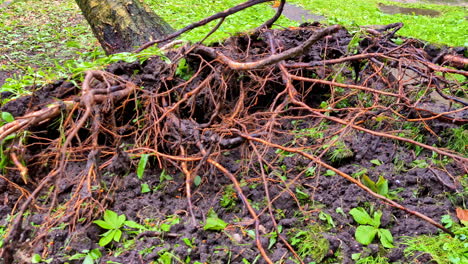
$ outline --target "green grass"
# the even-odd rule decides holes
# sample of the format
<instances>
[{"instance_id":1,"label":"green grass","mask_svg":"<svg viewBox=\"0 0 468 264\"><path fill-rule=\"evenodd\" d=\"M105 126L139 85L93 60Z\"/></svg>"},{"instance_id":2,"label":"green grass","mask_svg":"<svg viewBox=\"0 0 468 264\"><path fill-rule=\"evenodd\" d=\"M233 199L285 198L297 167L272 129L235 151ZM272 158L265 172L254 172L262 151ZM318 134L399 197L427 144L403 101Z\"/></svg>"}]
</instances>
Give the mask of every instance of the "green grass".
<instances>
[{"instance_id":1,"label":"green grass","mask_svg":"<svg viewBox=\"0 0 468 264\"><path fill-rule=\"evenodd\" d=\"M6 7L0 10L0 71L14 73L13 78L7 79L5 84L1 87L0 92L9 91L19 95L27 93L23 88L32 85L49 83L61 78L65 78L72 73L72 66L82 60L91 60L92 55L104 55L97 41L93 36L89 27L81 15L79 9L74 1L70 0L61 1L57 0L49 0L45 1L33 0L28 1L22 0L16 0Z\"/></svg>"},{"instance_id":2,"label":"green grass","mask_svg":"<svg viewBox=\"0 0 468 264\"><path fill-rule=\"evenodd\" d=\"M461 264L468 263L468 239L466 234L468 233L468 227L461 228L461 226L453 229L457 236L453 237L445 233L434 236L423 235L413 238L406 238L404 244L408 245L404 252L408 256L416 256L422 253L420 252L428 253L437 264Z\"/></svg>"},{"instance_id":3,"label":"green grass","mask_svg":"<svg viewBox=\"0 0 468 264\"><path fill-rule=\"evenodd\" d=\"M449 138L448 147L453 150L456 151L464 156L468 156L468 125L463 125L462 127L456 128L451 129L451 134Z\"/></svg>"},{"instance_id":4,"label":"green grass","mask_svg":"<svg viewBox=\"0 0 468 264\"><path fill-rule=\"evenodd\" d=\"M77 52L82 52L91 51L99 47L98 42L93 37L89 27L80 14L75 2L70 0L66 1L59 1L55 0L43 1L31 0L33 1L16 1L0 11L0 60L2 65L0 70L18 70L27 71L28 66L54 67L57 62L66 60L77 56Z\"/></svg>"},{"instance_id":5,"label":"green grass","mask_svg":"<svg viewBox=\"0 0 468 264\"><path fill-rule=\"evenodd\" d=\"M353 25L383 25L398 22L402 22L406 25L397 33L405 36L412 37L435 43L444 44L452 46L468 46L468 21L464 18L468 16L466 8L460 7L429 4L406 4L385 0L351 0L347 1L335 0L312 0L308 1L300 0L290 0L289 2L299 5L317 14L326 16L329 23L337 23L350 26ZM378 3L382 3L388 5L395 5L404 7L433 9L441 12L441 16L435 17L397 14L393 15L384 14L378 8Z\"/></svg>"},{"instance_id":6,"label":"green grass","mask_svg":"<svg viewBox=\"0 0 468 264\"><path fill-rule=\"evenodd\" d=\"M151 7L166 21L172 26L177 29L182 28L187 25L224 10L235 6L246 1L244 0L194 0L188 1L166 0L146 0L145 2ZM272 17L276 12L266 3L251 7L233 15L228 17L215 34L208 41L219 41L237 33L248 31L257 27ZM193 42L201 40L219 21L215 21L203 27L196 29L182 36L182 38ZM282 16L276 23L285 26L290 26L297 25L297 22L293 22Z\"/></svg>"}]
</instances>

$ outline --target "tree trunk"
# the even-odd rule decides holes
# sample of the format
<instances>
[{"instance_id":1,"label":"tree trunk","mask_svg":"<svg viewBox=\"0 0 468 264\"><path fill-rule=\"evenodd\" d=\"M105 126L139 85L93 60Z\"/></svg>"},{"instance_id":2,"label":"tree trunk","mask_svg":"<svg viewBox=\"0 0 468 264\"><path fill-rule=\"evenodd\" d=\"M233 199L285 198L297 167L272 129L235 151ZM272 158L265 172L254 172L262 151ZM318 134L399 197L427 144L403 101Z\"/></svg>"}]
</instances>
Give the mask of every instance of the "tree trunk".
<instances>
[{"instance_id":1,"label":"tree trunk","mask_svg":"<svg viewBox=\"0 0 468 264\"><path fill-rule=\"evenodd\" d=\"M143 3L139 0L76 0L77 3L86 19L90 25L94 34L100 43L107 55L132 50L149 41L158 39L174 31L169 24L168 24Z\"/></svg>"}]
</instances>

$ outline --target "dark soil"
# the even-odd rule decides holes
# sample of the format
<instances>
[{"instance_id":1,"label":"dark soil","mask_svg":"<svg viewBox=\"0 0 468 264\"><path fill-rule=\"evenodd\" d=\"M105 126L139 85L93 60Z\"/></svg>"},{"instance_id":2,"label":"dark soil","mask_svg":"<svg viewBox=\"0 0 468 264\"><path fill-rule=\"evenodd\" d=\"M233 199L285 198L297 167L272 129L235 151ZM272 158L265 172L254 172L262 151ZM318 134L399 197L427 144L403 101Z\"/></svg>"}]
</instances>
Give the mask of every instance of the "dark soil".
<instances>
[{"instance_id":1,"label":"dark soil","mask_svg":"<svg viewBox=\"0 0 468 264\"><path fill-rule=\"evenodd\" d=\"M5 83L6 79L11 78L12 78L15 72L10 71L6 71L0 70L0 87Z\"/></svg>"},{"instance_id":2,"label":"dark soil","mask_svg":"<svg viewBox=\"0 0 468 264\"><path fill-rule=\"evenodd\" d=\"M464 207L463 198L467 193L465 164L438 156L434 158L432 151L403 142L350 129L293 106L281 110L270 131L265 129L271 119L272 110L282 102L275 103L275 97L285 88L277 66L251 71L233 71L198 52L185 55L189 68L175 72L176 66L166 64L158 58L152 58L142 63L117 63L106 70L144 88L135 97L114 105L114 109L100 108L99 156L93 157L89 138L94 134L90 122L83 128L68 150L70 156L63 176L54 183L54 188L44 188L27 211L20 227L7 246L11 260L15 263L27 263L36 252L53 263L81 263L82 260L69 260L71 255L99 247L98 240L105 231L91 221L101 218L105 208L148 227L147 231L126 230L120 242L113 242L104 249L98 263L172 263L230 263L265 263L255 243L255 228L253 219L233 187L233 182L223 173L203 160L188 162L189 169L194 170L202 162L197 174L201 180L198 185L192 184L193 223L186 197L185 176L180 161L151 156L141 179L136 175L142 147L146 147L169 155L196 157L202 154L197 141L216 154L213 158L235 176L244 194L259 216L260 243L274 263L298 263L285 243L275 237L275 221L280 227L281 234L293 247L305 263L353 263L351 257L354 253L386 257L390 263L429 263L430 257L423 254L413 257L404 255L403 237L439 233L438 229L429 223L378 200L354 184L298 154L283 152L269 146L237 139L231 128L244 129L276 144L304 149L341 171L350 175L363 172L376 182L380 175L388 180L393 199L409 209L419 212L437 221L447 213L455 220L455 207ZM360 112L373 97L359 97L355 94L340 92L330 86L296 81L294 85L309 106L319 110L325 102L337 105L340 98L348 102L344 107L352 110L329 112L332 116L350 120L372 130L389 133L396 131L409 138L418 138L428 145L443 148L450 146L452 129L461 127L466 119L458 119L455 123L443 118L411 123L395 118L389 109L375 107L367 112ZM14 164L8 163L0 180L0 226L9 226L11 217L25 200L19 187L32 193L38 185L57 165L60 150L61 126L69 113L64 112L63 117L31 128L27 141L13 141L29 171L30 182L25 184ZM343 83L361 85L387 91L398 88L397 83L381 85L387 77L377 76L366 59L350 63L299 69L293 74L330 80L341 74ZM79 100L79 89L68 81L57 81L38 90L31 96L19 98L4 105L1 109L19 117L59 100ZM382 211L381 228L389 229L395 239L395 248L385 250L376 238L368 247L355 241L354 234L357 224L349 214L351 208L362 207L369 211ZM269 56L268 33L235 36L216 48L233 59L254 61ZM309 50L286 63L315 62L347 56L347 46L352 37L345 29L320 41ZM210 75L214 78L204 90L174 111L184 126L174 128L174 122L156 123L164 105L173 105L188 92L196 90ZM308 38L318 28L306 24L300 30L270 31L286 50L297 46ZM229 225L222 231L204 230L203 226L211 209ZM98 179L89 193L79 188L92 162L101 167L96 172ZM385 45L395 45L383 37L377 45L370 39L361 41L360 52L383 52ZM235 120L229 117L236 109L241 87L246 90L245 108ZM421 114L407 104L395 109L404 117L419 118ZM298 244L292 241L300 230L312 235ZM310 243L317 249L301 255L300 243ZM332 144L330 150L323 148L338 134L342 145ZM345 149L346 156L332 157L337 148ZM173 93L164 100L156 96L172 89ZM414 42L410 45L413 50L422 51L420 42ZM415 86L405 83L405 92L411 95ZM323 212L331 216L334 226L324 220ZM167 55L174 59L181 55L179 49ZM395 103L384 97L378 105ZM233 144L221 144L222 139L233 139ZM422 96L427 99L434 86L428 89ZM82 198L81 202L73 204L75 194ZM322 136L307 134L315 128ZM158 229L162 223L170 226L169 230ZM186 84L184 74L195 77ZM271 204L274 222L268 210L268 200ZM187 150L186 156L178 152L181 146ZM150 191L142 192L143 184L149 185ZM78 119L84 112L75 112L73 118ZM53 194L58 200L52 205ZM68 121L67 130L74 125Z\"/></svg>"}]
</instances>

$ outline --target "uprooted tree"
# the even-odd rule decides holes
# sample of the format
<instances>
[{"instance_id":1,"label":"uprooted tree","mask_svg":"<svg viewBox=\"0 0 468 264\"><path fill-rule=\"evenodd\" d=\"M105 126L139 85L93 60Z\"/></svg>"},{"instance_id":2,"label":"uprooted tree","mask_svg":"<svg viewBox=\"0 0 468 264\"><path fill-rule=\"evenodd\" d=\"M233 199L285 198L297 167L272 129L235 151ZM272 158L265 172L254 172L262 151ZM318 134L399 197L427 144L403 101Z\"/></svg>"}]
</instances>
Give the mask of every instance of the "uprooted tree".
<instances>
[{"instance_id":1,"label":"uprooted tree","mask_svg":"<svg viewBox=\"0 0 468 264\"><path fill-rule=\"evenodd\" d=\"M184 191L187 201L186 223L196 225L204 213L197 211L192 203L193 181L197 175L204 175L209 182L212 174L224 175L231 181L255 231L254 242L266 263L274 263L261 241L260 218L267 215L283 244L299 262L304 262L277 227L275 216L275 200L285 193L296 201L298 210L303 208L291 189L305 173L304 164L315 169L307 176L318 178L328 169L385 205L399 209L452 235L449 230L427 216L375 191L356 177L339 169L340 162L357 158L346 142L363 139L365 135L387 142L395 142L395 151L401 152L410 145L441 159L445 157L453 161L447 171L454 173L466 173L468 160L462 153L446 149L436 142L428 143L402 133L402 123L421 123L431 137L438 137L429 124L434 121L466 125L467 118L459 114L467 110L467 104L456 96L467 92L458 90L460 83L443 77L447 74L468 76L467 72L433 63L419 41L408 39L401 46L392 42L391 38L402 25L398 23L375 29L362 29L361 39L354 46L348 45L354 38L341 26L322 27L309 24L299 28L284 30L269 30L281 12L282 0L278 13L252 34L233 37L220 46L187 45L166 51L172 63L168 64L155 57L139 63L113 65L106 71L90 71L86 73L79 89L67 82L59 82L47 95L59 98L59 102L31 97L26 105L40 104L25 112L16 113L16 120L0 127L0 140L8 143L9 167L1 177L20 194L10 215L15 216L9 227L2 255L8 262L42 248L41 254L47 254L48 230L66 221L71 228L87 225L113 203L112 196L116 189L126 187L114 175L125 175L136 166L129 158L150 157L152 166L180 172L185 176ZM172 39L184 32L217 19L222 23L227 16L253 5L267 1L252 0L208 18L175 32L145 44L140 49ZM45 212L47 216L34 237L27 242L20 240L24 212L29 209ZM265 208L256 209L251 205L238 175L259 179L266 202ZM440 112L428 107L422 99L435 95L460 106ZM279 164L286 152L303 166L286 168L289 176L285 179L272 172L285 170ZM224 161L231 151L241 156L241 165L234 169ZM302 128L318 129L320 136L308 136L293 131L298 122ZM282 183L281 191L272 197L269 190L278 183ZM457 190L455 177L453 182L441 181L448 189ZM22 251L16 251L18 242L24 244ZM50 189L50 197L39 198Z\"/></svg>"}]
</instances>

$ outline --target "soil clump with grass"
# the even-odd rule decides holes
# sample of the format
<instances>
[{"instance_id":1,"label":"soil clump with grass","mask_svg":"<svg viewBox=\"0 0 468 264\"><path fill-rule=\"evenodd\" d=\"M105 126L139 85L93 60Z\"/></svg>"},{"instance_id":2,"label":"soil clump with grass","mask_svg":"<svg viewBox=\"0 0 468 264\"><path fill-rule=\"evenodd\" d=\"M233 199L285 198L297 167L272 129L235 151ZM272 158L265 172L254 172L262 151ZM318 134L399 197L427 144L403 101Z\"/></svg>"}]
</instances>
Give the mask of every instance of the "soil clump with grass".
<instances>
[{"instance_id":1,"label":"soil clump with grass","mask_svg":"<svg viewBox=\"0 0 468 264\"><path fill-rule=\"evenodd\" d=\"M457 224L455 209L466 207L467 180L467 137L466 70L437 64L448 54L431 53L423 43L410 38L396 44L393 39L401 24L365 29L354 35L338 25L327 27L317 23L284 30L261 30L251 34L241 34L213 46L187 45L167 51L166 60L156 57L131 63L115 63L103 71L88 71L82 80L62 80L43 87L29 96L16 99L2 106L2 111L11 113L15 118L1 128L3 173L0 178L1 215L10 215L0 223L5 236L1 250L5 263L30 261L33 256L49 263L80 263L86 258L99 259L100 263L265 263L351 263L360 259L370 258L399 263L428 263L432 255L404 251L410 237L445 232L449 238L467 230ZM375 237L360 238L355 234L362 228L375 232ZM448 215L457 230L438 223L443 215ZM462 59L463 49L456 49L450 55ZM358 220L358 216L372 218L367 222Z\"/></svg>"}]
</instances>

